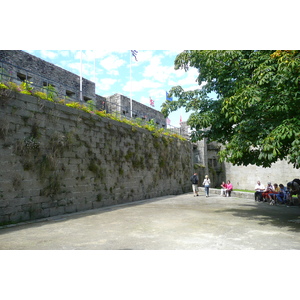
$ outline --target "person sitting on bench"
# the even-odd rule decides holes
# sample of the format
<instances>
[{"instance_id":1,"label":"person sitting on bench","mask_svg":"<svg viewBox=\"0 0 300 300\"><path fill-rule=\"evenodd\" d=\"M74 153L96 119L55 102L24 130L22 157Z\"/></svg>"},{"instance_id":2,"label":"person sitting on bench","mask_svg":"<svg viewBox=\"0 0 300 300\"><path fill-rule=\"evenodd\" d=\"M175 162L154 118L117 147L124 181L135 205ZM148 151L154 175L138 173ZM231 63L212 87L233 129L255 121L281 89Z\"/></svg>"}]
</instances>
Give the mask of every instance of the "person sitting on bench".
<instances>
[{"instance_id":1,"label":"person sitting on bench","mask_svg":"<svg viewBox=\"0 0 300 300\"><path fill-rule=\"evenodd\" d=\"M263 201L262 193L265 189L264 185L260 183L262 182L258 181L257 182L257 183L255 187L255 193L254 195L255 201Z\"/></svg>"},{"instance_id":2,"label":"person sitting on bench","mask_svg":"<svg viewBox=\"0 0 300 300\"><path fill-rule=\"evenodd\" d=\"M225 198L226 194L226 188L227 186L225 182L223 181L221 185L221 196L224 196Z\"/></svg>"},{"instance_id":3,"label":"person sitting on bench","mask_svg":"<svg viewBox=\"0 0 300 300\"><path fill-rule=\"evenodd\" d=\"M233 190L233 186L230 181L231 180L228 180L226 186L226 197L230 197L231 195L231 191Z\"/></svg>"}]
</instances>

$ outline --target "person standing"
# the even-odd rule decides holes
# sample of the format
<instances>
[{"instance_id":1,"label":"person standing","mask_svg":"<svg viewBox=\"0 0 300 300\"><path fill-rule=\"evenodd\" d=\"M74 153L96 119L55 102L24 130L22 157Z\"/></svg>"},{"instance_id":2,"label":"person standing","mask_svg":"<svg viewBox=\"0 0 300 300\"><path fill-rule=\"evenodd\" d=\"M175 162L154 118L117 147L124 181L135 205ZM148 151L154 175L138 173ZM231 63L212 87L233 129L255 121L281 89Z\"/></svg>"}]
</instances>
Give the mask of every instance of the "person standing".
<instances>
[{"instance_id":1,"label":"person standing","mask_svg":"<svg viewBox=\"0 0 300 300\"><path fill-rule=\"evenodd\" d=\"M199 196L198 191L198 187L199 179L196 172L191 176L191 178L190 179L192 183L192 187L194 195L194 197L197 196Z\"/></svg>"},{"instance_id":2,"label":"person standing","mask_svg":"<svg viewBox=\"0 0 300 300\"><path fill-rule=\"evenodd\" d=\"M209 197L209 191L210 183L211 183L209 178L208 175L205 175L205 179L204 179L203 183L205 190L206 197Z\"/></svg>"}]
</instances>

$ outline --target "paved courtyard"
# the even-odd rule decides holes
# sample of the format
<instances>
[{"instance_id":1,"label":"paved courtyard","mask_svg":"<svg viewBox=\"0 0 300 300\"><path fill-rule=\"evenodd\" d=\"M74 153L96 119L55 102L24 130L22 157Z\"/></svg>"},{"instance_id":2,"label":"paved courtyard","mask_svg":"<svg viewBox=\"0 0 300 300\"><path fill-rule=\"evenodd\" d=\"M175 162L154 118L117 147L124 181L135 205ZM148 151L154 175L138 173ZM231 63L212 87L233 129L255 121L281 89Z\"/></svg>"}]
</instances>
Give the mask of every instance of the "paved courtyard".
<instances>
[{"instance_id":1,"label":"paved courtyard","mask_svg":"<svg viewBox=\"0 0 300 300\"><path fill-rule=\"evenodd\" d=\"M271 206L265 203L258 203L251 199L246 199L239 197L226 198L216 194L206 198L202 191L200 197L193 197L192 193L180 195L167 196L89 211L55 217L15 226L0 228L0 249L21 249L42 250L46 249L61 250L178 250L269 250L277 249L286 250L291 249L300 250L300 207L283 205Z\"/></svg>"}]
</instances>

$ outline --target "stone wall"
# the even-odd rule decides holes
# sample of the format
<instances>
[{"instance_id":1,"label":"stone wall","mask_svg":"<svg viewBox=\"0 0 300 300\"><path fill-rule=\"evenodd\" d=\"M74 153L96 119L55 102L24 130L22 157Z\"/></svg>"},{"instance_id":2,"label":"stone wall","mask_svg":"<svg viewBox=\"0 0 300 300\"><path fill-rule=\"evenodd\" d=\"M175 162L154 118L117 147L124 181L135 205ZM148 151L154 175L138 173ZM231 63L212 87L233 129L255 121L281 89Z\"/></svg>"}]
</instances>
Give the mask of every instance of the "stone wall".
<instances>
[{"instance_id":1,"label":"stone wall","mask_svg":"<svg viewBox=\"0 0 300 300\"><path fill-rule=\"evenodd\" d=\"M94 115L72 108L28 95L16 94L12 92L9 96L0 95L0 224L6 224L85 210L171 194L179 194L191 191L189 179L193 170L192 161L192 145L187 141L154 135L149 131L112 120Z\"/></svg>"},{"instance_id":2,"label":"stone wall","mask_svg":"<svg viewBox=\"0 0 300 300\"><path fill-rule=\"evenodd\" d=\"M63 99L66 98L66 101L75 101L80 102L80 76L63 69L55 65L30 54L19 50L0 50L0 77L3 76L2 81L6 82L11 81L19 84L25 80L30 81L35 89L39 90L44 89L50 85L55 88L59 98ZM116 94L106 97L95 94L95 83L82 77L82 82L83 104L89 100L94 100L97 110L104 110L109 113L116 113L127 118L131 118L130 107L130 98L120 94ZM132 100L132 118L140 118L146 121L146 122L153 119L159 127L166 128L166 120L161 112L136 101Z\"/></svg>"},{"instance_id":3,"label":"stone wall","mask_svg":"<svg viewBox=\"0 0 300 300\"><path fill-rule=\"evenodd\" d=\"M12 79L4 78L4 81L11 81L19 83L25 80L31 81L34 88L41 88L50 85L54 86L60 97L67 96L69 99L74 101L80 99L80 76L66 70L23 51L17 50L0 50L0 68L2 67L11 78ZM95 83L82 77L82 81L83 101L96 100L95 91Z\"/></svg>"},{"instance_id":4,"label":"stone wall","mask_svg":"<svg viewBox=\"0 0 300 300\"><path fill-rule=\"evenodd\" d=\"M164 128L166 128L166 120L160 111L154 109L136 101L132 100L132 118L139 118L147 122L153 119L157 126ZM130 98L123 95L117 93L111 96L107 97L107 107L108 105L107 112L115 111L119 111L120 115L130 118Z\"/></svg>"},{"instance_id":5,"label":"stone wall","mask_svg":"<svg viewBox=\"0 0 300 300\"><path fill-rule=\"evenodd\" d=\"M295 178L300 178L300 170L295 168L290 164L285 161L278 161L268 168L260 167L254 165L242 166L234 166L228 163L225 163L225 175L224 180L230 180L233 184L234 188L239 189L243 189L254 190L257 181L259 180L266 186L268 182L287 185L286 184L291 181Z\"/></svg>"}]
</instances>

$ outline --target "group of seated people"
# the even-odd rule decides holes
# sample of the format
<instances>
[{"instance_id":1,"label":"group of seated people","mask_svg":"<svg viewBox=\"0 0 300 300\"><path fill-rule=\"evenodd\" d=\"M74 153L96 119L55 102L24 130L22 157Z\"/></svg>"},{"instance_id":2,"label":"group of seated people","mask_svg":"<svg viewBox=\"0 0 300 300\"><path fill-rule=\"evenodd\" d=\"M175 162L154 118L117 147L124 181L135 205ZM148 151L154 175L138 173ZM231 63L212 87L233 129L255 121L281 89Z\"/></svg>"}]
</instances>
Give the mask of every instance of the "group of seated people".
<instances>
[{"instance_id":1,"label":"group of seated people","mask_svg":"<svg viewBox=\"0 0 300 300\"><path fill-rule=\"evenodd\" d=\"M233 186L231 182L230 181L229 179L226 184L224 181L223 181L221 185L221 196L228 197L232 196L231 195L231 191L233 190Z\"/></svg>"},{"instance_id":2,"label":"group of seated people","mask_svg":"<svg viewBox=\"0 0 300 300\"><path fill-rule=\"evenodd\" d=\"M289 193L288 189L283 184L279 184L275 183L272 186L271 182L268 182L267 187L263 187L265 186L259 181L257 181L257 183L255 187L255 191L254 198L255 196L255 201L260 201L269 202L271 206L272 205L277 204L277 203L284 204L288 202L290 196Z\"/></svg>"}]
</instances>

